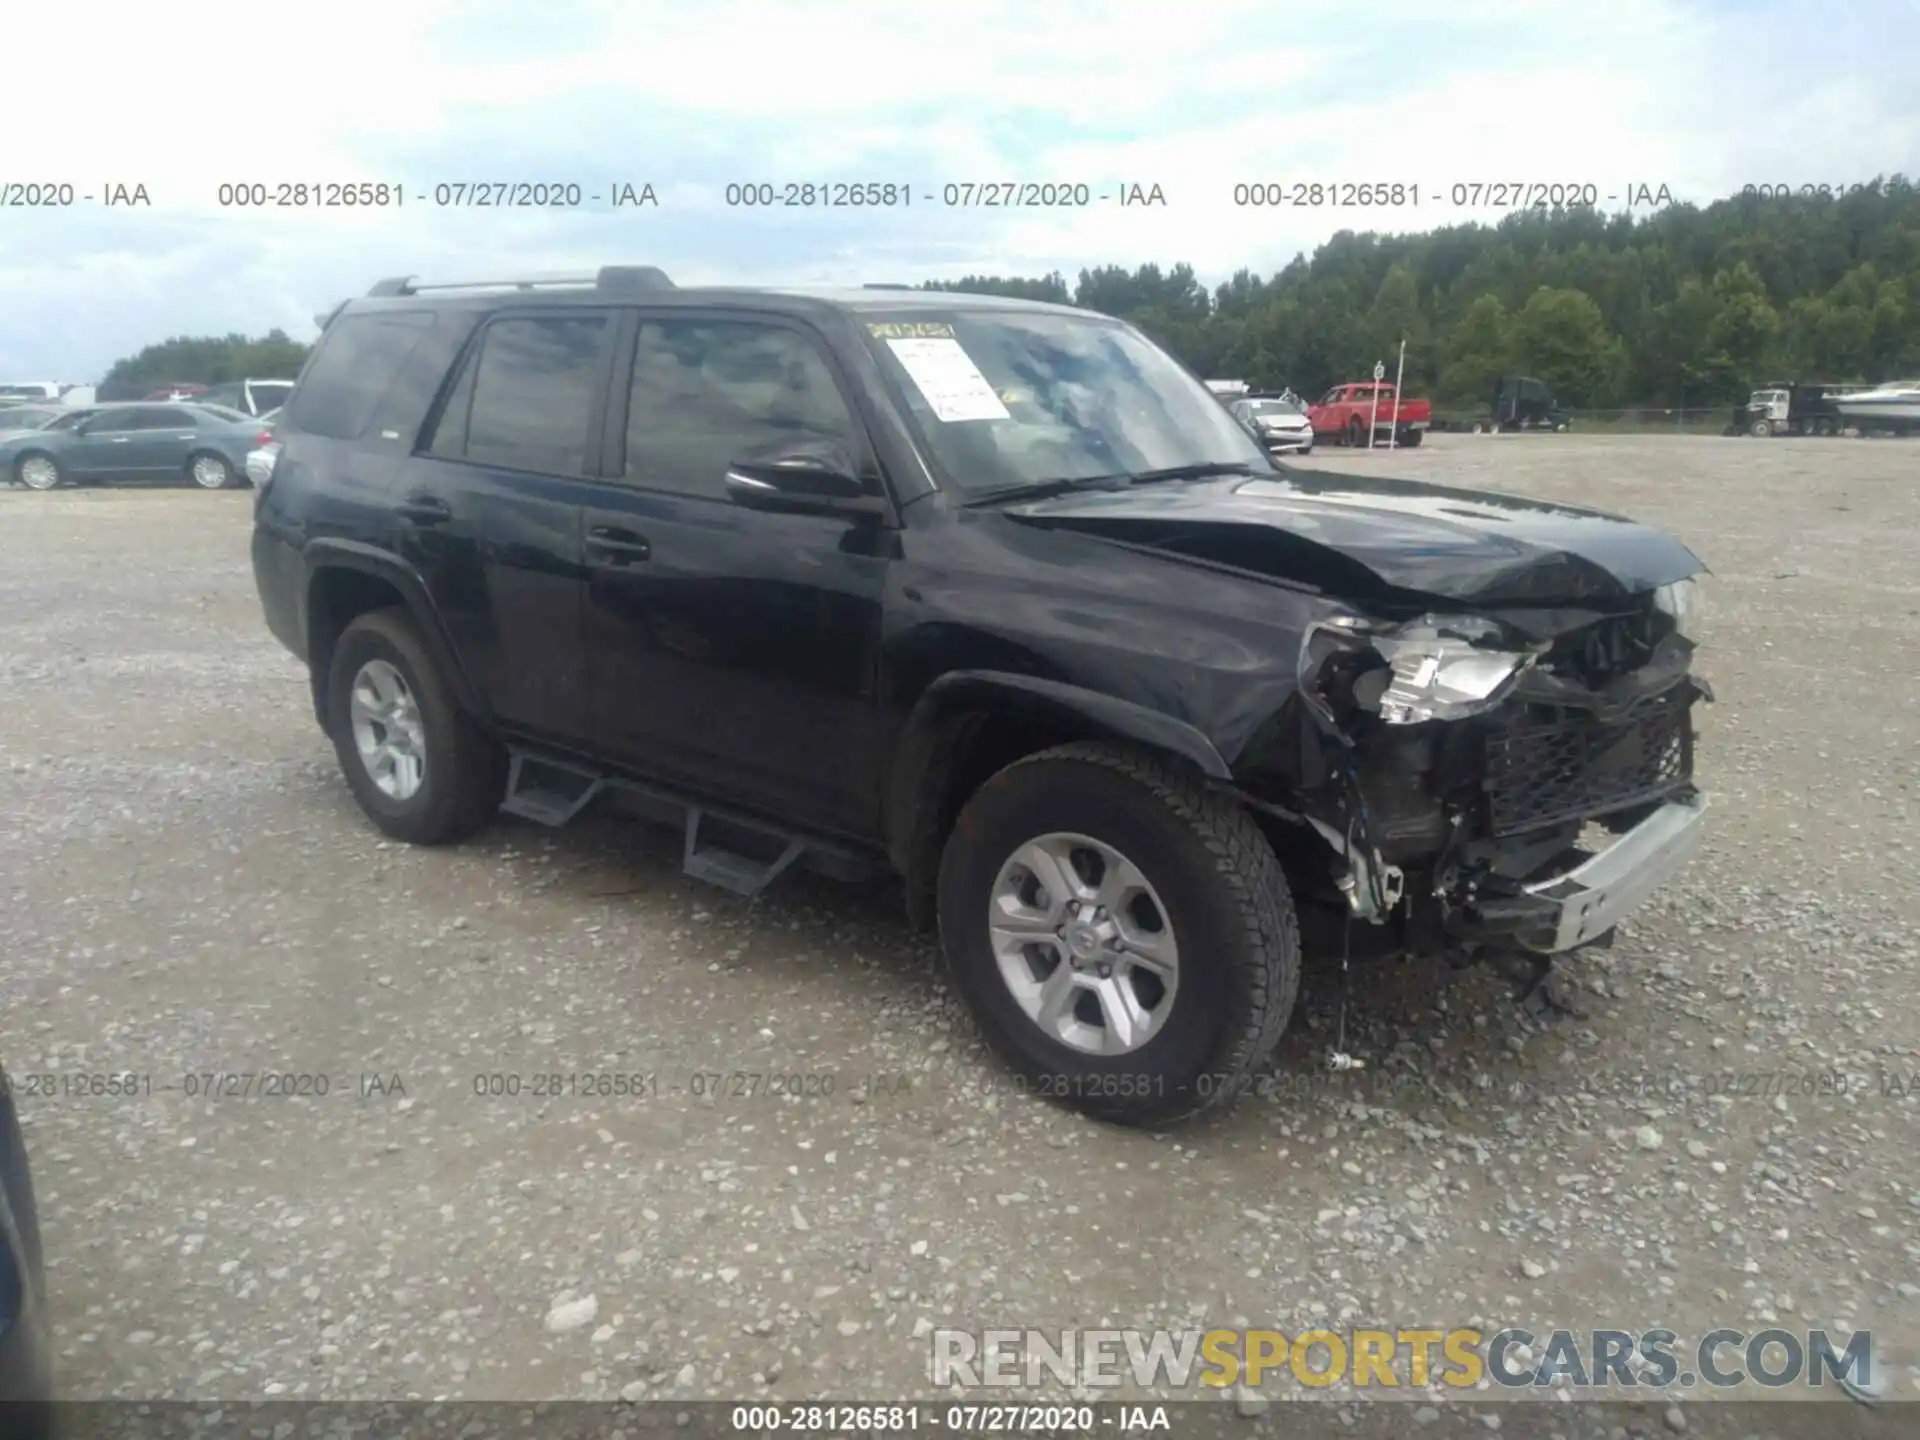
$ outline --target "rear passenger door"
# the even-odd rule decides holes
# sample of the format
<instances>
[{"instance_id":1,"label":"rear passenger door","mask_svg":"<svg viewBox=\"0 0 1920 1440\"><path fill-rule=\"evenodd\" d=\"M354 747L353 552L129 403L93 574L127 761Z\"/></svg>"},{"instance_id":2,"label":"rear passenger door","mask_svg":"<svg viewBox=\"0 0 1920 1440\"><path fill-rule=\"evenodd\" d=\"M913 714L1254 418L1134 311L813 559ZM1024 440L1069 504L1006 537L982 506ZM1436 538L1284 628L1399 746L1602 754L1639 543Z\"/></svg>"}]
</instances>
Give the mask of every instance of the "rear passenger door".
<instances>
[{"instance_id":1,"label":"rear passenger door","mask_svg":"<svg viewBox=\"0 0 1920 1440\"><path fill-rule=\"evenodd\" d=\"M175 406L143 406L135 409L131 440L126 457L129 470L143 480L184 480L186 459L199 437L196 418L190 412Z\"/></svg>"},{"instance_id":2,"label":"rear passenger door","mask_svg":"<svg viewBox=\"0 0 1920 1440\"><path fill-rule=\"evenodd\" d=\"M839 444L878 488L879 471L845 380L818 335L782 317L739 311L641 313L614 396L607 473L586 513L587 627L598 749L619 763L796 825L868 840L878 831L879 748L875 737L881 602L894 534L873 517L770 513L740 506L728 499L723 478L731 461L772 442L806 439Z\"/></svg>"},{"instance_id":3,"label":"rear passenger door","mask_svg":"<svg viewBox=\"0 0 1920 1440\"><path fill-rule=\"evenodd\" d=\"M400 549L424 578L456 648L500 723L539 739L575 747L589 740L589 705L582 628L581 518L585 479L597 472L617 313L607 309L556 307L550 310L511 309L492 315L472 336L423 449L403 467L395 505Z\"/></svg>"}]
</instances>

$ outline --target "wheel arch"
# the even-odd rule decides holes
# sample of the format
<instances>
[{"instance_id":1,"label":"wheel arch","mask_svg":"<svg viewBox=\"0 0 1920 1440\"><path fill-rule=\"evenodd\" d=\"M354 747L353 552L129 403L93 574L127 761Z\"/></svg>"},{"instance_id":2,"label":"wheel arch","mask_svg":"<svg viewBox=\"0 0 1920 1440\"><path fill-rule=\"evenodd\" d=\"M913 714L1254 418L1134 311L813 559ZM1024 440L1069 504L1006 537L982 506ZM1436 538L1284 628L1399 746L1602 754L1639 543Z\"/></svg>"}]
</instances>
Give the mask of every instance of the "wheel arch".
<instances>
[{"instance_id":1,"label":"wheel arch","mask_svg":"<svg viewBox=\"0 0 1920 1440\"><path fill-rule=\"evenodd\" d=\"M317 720L326 726L328 678L338 637L357 616L376 610L398 608L406 611L464 711L483 724L490 717L480 691L462 665L423 580L415 571L388 553L348 541L322 540L310 543L305 552L309 573L304 600L304 627L313 703Z\"/></svg>"},{"instance_id":2,"label":"wheel arch","mask_svg":"<svg viewBox=\"0 0 1920 1440\"><path fill-rule=\"evenodd\" d=\"M966 800L992 775L1020 758L1073 741L1107 741L1130 745L1191 768L1212 779L1231 780L1231 770L1210 739L1189 723L1136 703L1061 682L1006 672L974 670L946 673L927 687L911 711L896 745L886 800L885 830L890 859L905 881L909 919L917 929L931 928L938 868L944 842Z\"/></svg>"}]
</instances>

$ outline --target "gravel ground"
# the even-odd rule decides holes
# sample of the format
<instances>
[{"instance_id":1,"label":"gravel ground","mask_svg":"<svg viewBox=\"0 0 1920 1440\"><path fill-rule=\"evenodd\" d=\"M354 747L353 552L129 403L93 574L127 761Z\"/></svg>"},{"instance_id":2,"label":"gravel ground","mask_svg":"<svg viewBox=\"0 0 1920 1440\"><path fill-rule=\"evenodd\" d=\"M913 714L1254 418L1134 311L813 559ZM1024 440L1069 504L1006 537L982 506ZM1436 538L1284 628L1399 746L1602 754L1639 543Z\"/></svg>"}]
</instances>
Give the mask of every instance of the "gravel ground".
<instances>
[{"instance_id":1,"label":"gravel ground","mask_svg":"<svg viewBox=\"0 0 1920 1440\"><path fill-rule=\"evenodd\" d=\"M1710 563L1701 772L1719 807L1703 856L1604 952L1578 965L1585 1016L1541 1026L1515 1009L1492 977L1395 966L1368 978L1356 1014L1363 1075L1322 1073L1332 988L1318 971L1264 1096L1168 1136L1109 1130L1016 1092L984 1051L891 897L799 877L753 908L679 876L677 835L605 815L558 834L506 820L471 846L436 853L383 843L357 813L309 713L302 670L263 631L246 556L247 494L0 491L0 892L6 937L0 1056L69 1092L23 1102L44 1205L61 1388L72 1398L577 1399L925 1395L928 1325L1618 1326L1871 1327L1899 1391L1920 1397L1920 1126L1895 1086L1920 1069L1915 828L1920 447L1889 442L1450 436L1398 457L1318 455L1309 468L1356 466L1597 504L1674 528ZM189 1097L182 1077L212 1071L307 1076L304 1096ZM648 1096L530 1095L537 1075L653 1075ZM705 1093L697 1075L801 1075L811 1098ZM100 1072L150 1077L135 1096L87 1093ZM1833 1074L1846 1093L1771 1094L1777 1083ZM520 1096L478 1097L482 1076L515 1077ZM1729 1096L1687 1077L1759 1076Z\"/></svg>"}]
</instances>

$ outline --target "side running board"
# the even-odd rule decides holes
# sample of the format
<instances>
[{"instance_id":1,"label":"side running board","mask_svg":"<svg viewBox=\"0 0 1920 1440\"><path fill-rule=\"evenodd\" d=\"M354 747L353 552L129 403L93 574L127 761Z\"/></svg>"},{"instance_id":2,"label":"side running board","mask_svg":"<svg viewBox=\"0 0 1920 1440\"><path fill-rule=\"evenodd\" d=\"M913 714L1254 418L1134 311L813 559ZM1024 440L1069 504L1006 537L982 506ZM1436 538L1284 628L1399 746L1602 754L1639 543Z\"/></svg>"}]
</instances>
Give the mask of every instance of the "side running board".
<instances>
[{"instance_id":1,"label":"side running board","mask_svg":"<svg viewBox=\"0 0 1920 1440\"><path fill-rule=\"evenodd\" d=\"M516 748L512 750L503 811L553 828L567 824L605 788L603 776L551 758L534 756Z\"/></svg>"},{"instance_id":2,"label":"side running board","mask_svg":"<svg viewBox=\"0 0 1920 1440\"><path fill-rule=\"evenodd\" d=\"M510 768L502 812L552 827L565 826L604 791L619 791L679 813L684 827L683 873L751 900L805 857L810 867L843 878L867 878L883 872L873 861L833 843L788 832L760 820L721 810L683 795L514 746L510 750ZM752 848L778 851L771 859L758 858L713 842L712 832L717 825ZM710 834L702 844L703 821Z\"/></svg>"}]
</instances>

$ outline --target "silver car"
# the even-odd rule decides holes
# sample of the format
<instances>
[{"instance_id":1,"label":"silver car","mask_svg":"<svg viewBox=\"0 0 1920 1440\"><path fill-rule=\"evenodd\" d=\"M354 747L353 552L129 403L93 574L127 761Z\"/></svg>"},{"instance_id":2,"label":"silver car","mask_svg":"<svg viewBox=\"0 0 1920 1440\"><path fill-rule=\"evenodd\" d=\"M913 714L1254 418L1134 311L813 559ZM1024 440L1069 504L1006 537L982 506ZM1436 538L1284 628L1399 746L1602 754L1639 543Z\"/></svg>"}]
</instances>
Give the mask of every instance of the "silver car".
<instances>
[{"instance_id":1,"label":"silver car","mask_svg":"<svg viewBox=\"0 0 1920 1440\"><path fill-rule=\"evenodd\" d=\"M1230 407L1231 413L1258 436L1270 452L1307 454L1312 451L1314 438L1310 420L1304 408L1290 399L1279 397L1251 397L1235 401Z\"/></svg>"}]
</instances>

